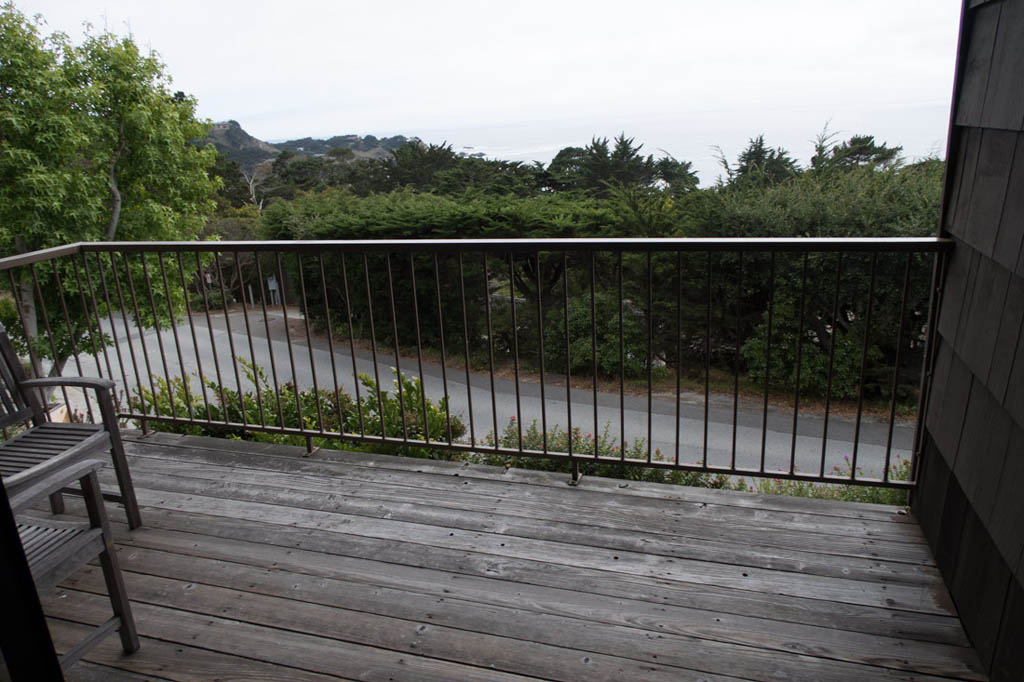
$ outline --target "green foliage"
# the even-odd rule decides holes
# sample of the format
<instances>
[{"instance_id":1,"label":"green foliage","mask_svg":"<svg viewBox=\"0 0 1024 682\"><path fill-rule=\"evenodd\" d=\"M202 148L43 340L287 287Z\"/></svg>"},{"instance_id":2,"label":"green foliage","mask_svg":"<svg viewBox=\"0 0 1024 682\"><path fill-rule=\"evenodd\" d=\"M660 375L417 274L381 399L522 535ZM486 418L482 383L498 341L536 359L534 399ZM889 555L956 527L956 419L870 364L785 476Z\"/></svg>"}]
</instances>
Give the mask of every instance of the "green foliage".
<instances>
[{"instance_id":1,"label":"green foliage","mask_svg":"<svg viewBox=\"0 0 1024 682\"><path fill-rule=\"evenodd\" d=\"M205 218L213 209L212 196L219 184L206 173L214 162L216 154L212 147L199 149L190 141L204 138L210 125L195 118L195 98L170 90L170 81L156 52L143 53L131 39L105 33L88 37L76 51L76 59L69 63L73 81L83 94L87 114L97 126L87 158L105 177L109 199L105 239L190 239L199 233Z\"/></svg>"},{"instance_id":2,"label":"green foliage","mask_svg":"<svg viewBox=\"0 0 1024 682\"><path fill-rule=\"evenodd\" d=\"M243 207L250 203L251 199L250 188L243 175L242 169L238 163L218 153L214 164L209 171L211 175L220 179L221 188L216 195L217 208L218 215L223 211Z\"/></svg>"},{"instance_id":3,"label":"green foliage","mask_svg":"<svg viewBox=\"0 0 1024 682\"><path fill-rule=\"evenodd\" d=\"M889 168L899 166L902 162L900 155L902 147L890 147L885 143L877 144L872 135L854 135L847 141L837 144L833 143L834 135L828 133L827 128L816 138L815 153L811 160L811 168L819 173L868 166L874 168Z\"/></svg>"},{"instance_id":4,"label":"green foliage","mask_svg":"<svg viewBox=\"0 0 1024 682\"><path fill-rule=\"evenodd\" d=\"M360 375L361 390L358 402L343 391L299 390L289 381L275 390L261 369L241 360L246 381L255 389L239 391L206 379L201 393L195 392L182 377L174 377L170 382L155 376L156 391L143 387L138 395L128 397L131 409L142 414L195 419L190 423L151 421L149 426L157 431L231 438L292 445L305 445L305 436L249 430L243 425L259 425L340 433L364 433L369 436L416 439L447 440L449 419L452 439L462 438L466 426L457 416L449 415L447 402L424 399L420 379L402 375L400 394L397 373L393 391L379 390L375 382L366 375ZM346 448L417 457L448 458L448 453L429 448L389 443L361 445L338 439L317 437L318 446L335 449Z\"/></svg>"},{"instance_id":5,"label":"green foliage","mask_svg":"<svg viewBox=\"0 0 1024 682\"><path fill-rule=\"evenodd\" d=\"M194 239L213 206L212 197L218 185L206 172L215 159L213 149L200 149L189 142L206 134L206 125L195 118L195 99L169 89L169 80L156 54L141 52L131 39L108 34L90 35L77 47L63 34L41 37L41 19L29 20L9 2L0 7L0 256L77 242L103 239L140 240ZM88 263L63 259L45 267L15 269L12 296L18 312L7 328L24 345L31 343L38 357L52 359L51 372L59 372L74 347L93 353L103 341L94 320L108 311L87 309L84 299L99 287L107 287L131 309L131 289L148 299L143 268L159 267L153 258L96 256ZM154 305L140 307L138 318L144 325L166 320L182 298L153 288ZM38 293L57 290L63 294L70 324L62 324L64 308L55 296L38 297ZM40 335L48 321L54 329L53 346Z\"/></svg>"},{"instance_id":6,"label":"green foliage","mask_svg":"<svg viewBox=\"0 0 1024 682\"><path fill-rule=\"evenodd\" d=\"M605 200L566 190L535 197L494 196L486 193L441 195L408 190L362 197L351 191L330 189L269 206L261 221L269 238L320 239L613 237L622 236L915 236L930 233L938 214L942 163L928 161L908 166L882 168L867 165L832 173L804 172L766 187L736 185L673 195L668 188L610 185ZM768 256L747 254L740 288L736 254L715 255L710 293L705 278L707 263L704 254L672 254L653 254L650 274L644 254L624 254L621 267L626 378L644 377L650 364L703 372L709 342L712 368L732 372L737 365L736 342L740 343L739 371L763 383L770 272ZM462 262L468 310L466 332L470 340L487 339L482 296L491 297L492 339L497 359L511 358L515 344L526 367L539 368L539 325L543 328L546 369L565 372L564 295L568 287L571 371L576 375L591 373L588 256L568 254L568 283L559 254L544 254L538 267L536 259L513 256L511 273L507 255L489 258L490 281L483 281L482 258L468 257ZM801 258L779 254L775 266L772 364L769 379L773 388L794 388L797 339L804 338L801 390L806 396L825 394L828 378L836 262L834 254L812 254L809 258L803 330L798 330ZM833 398L857 397L871 258L850 254L844 260L835 339ZM885 399L894 357L904 258L878 258L865 380L865 397ZM421 340L425 347L439 349L442 318L448 348L461 348L463 329L460 288L443 285L438 302L431 255L415 256ZM379 343L392 342L390 304L383 255L369 254L369 292L361 258L349 259L347 272L354 336L367 339L371 304ZM609 377L618 375L618 266L613 254L596 254L598 373ZM314 325L325 328L328 308L337 333L347 335L345 293L336 259L327 259L326 301L315 262L306 263L307 296ZM922 348L911 324L904 323L900 399L908 399ZM919 319L927 308L927 286L913 286L907 304L907 320ZM440 255L437 274L441 282L459 282L459 259ZM397 317L400 344L412 345L416 332L410 314ZM399 285L392 293L397 310L413 310L412 287ZM927 282L927 258L912 262L911 282ZM408 282L409 262L392 258L396 281ZM510 294L515 296L517 322L513 336ZM707 328L706 309L709 293L712 301L711 328ZM648 303L648 279L657 283ZM651 354L647 352L647 329L652 330ZM544 309L538 319L538 295ZM284 267L296 273L288 258Z\"/></svg>"},{"instance_id":7,"label":"green foliage","mask_svg":"<svg viewBox=\"0 0 1024 682\"><path fill-rule=\"evenodd\" d=\"M549 188L559 191L578 191L601 198L608 198L615 188L657 189L666 188L670 194L676 195L696 188L697 179L689 162L680 162L669 156L664 157L656 161L652 155L644 156L640 153L643 145L634 145L634 138L626 138L623 132L610 143L607 138L593 138L590 144L583 148L571 147L562 149L554 158L548 168Z\"/></svg>"},{"instance_id":8,"label":"green foliage","mask_svg":"<svg viewBox=\"0 0 1024 682\"><path fill-rule=\"evenodd\" d=\"M780 299L774 307L770 363L766 363L771 387L783 387L791 391L797 388L797 354L800 353L800 395L825 397L828 392L830 354L832 360L831 397L841 399L856 399L858 395L860 371L862 362L863 324L836 326L834 330L830 324L817 324L798 329L799 314L788 300ZM749 376L762 386L765 382L766 356L768 349L766 310L763 323L758 326L742 347L741 354L747 364ZM882 354L877 346L869 344L867 366L873 366L882 360ZM877 395L878 387L874 386L868 397Z\"/></svg>"},{"instance_id":9,"label":"green foliage","mask_svg":"<svg viewBox=\"0 0 1024 682\"><path fill-rule=\"evenodd\" d=\"M725 475L646 467L633 464L604 463L581 460L579 469L583 475L721 489L746 489L746 485L741 478L734 482ZM571 439L572 453L593 456L595 449L599 457L618 458L624 454L625 459L646 460L646 442L642 439L625 443L624 450L620 450L621 444L610 437L607 426L602 434L584 433L578 428L574 428ZM508 456L484 452L471 456L472 461L493 465L549 471L571 472L571 464L568 460L520 456ZM569 452L570 438L566 431L556 427L545 434L533 420L530 425L522 428L522 449L540 451L546 446L549 451L562 453ZM497 437L499 447L520 449L520 426L513 417ZM490 445L496 444L493 432L488 439ZM652 455L656 461L662 458L659 450Z\"/></svg>"},{"instance_id":10,"label":"green foliage","mask_svg":"<svg viewBox=\"0 0 1024 682\"><path fill-rule=\"evenodd\" d=\"M845 484L821 483L774 478L762 478L751 489L763 494L772 494L830 500L871 503L903 506L907 504L907 491L902 489ZM911 463L909 459L897 457L890 467L890 480L909 480L911 471ZM851 465L847 456L845 469L837 465L833 469L831 476L849 476Z\"/></svg>"},{"instance_id":11,"label":"green foliage","mask_svg":"<svg viewBox=\"0 0 1024 682\"><path fill-rule=\"evenodd\" d=\"M703 193L705 201L694 203L687 234L714 237L901 237L934 235L937 228L943 164L935 159L907 166L878 169L867 166L856 167L841 173L803 173L793 176L787 181L764 187L713 188Z\"/></svg>"},{"instance_id":12,"label":"green foliage","mask_svg":"<svg viewBox=\"0 0 1024 682\"><path fill-rule=\"evenodd\" d=\"M601 290L594 298L597 345L596 359L598 375L615 378L623 369L625 378L636 379L646 376L646 337L644 333L644 318L634 305L627 304L622 307L623 356L620 368L619 318L619 300L615 294ZM588 293L569 298L569 344L570 370L574 376L592 375L594 367L594 348L591 327L591 301ZM564 312L561 306L554 306L547 313L545 325L545 361L550 372L565 373L565 338ZM523 335L528 338L536 332L527 326Z\"/></svg>"},{"instance_id":13,"label":"green foliage","mask_svg":"<svg viewBox=\"0 0 1024 682\"><path fill-rule=\"evenodd\" d=\"M60 33L44 38L40 33L41 19L29 20L11 2L0 7L0 256L81 240L89 230L96 231L101 219L105 187L102 176L94 172L90 164L82 163L99 129L98 121L83 112L84 93L73 80L70 65L76 61L76 51L66 36Z\"/></svg>"},{"instance_id":14,"label":"green foliage","mask_svg":"<svg viewBox=\"0 0 1024 682\"><path fill-rule=\"evenodd\" d=\"M396 377L393 383L394 391L379 391L375 382L366 374L360 374L360 382L364 388L360 402L360 410L362 414L362 426L368 434L399 438L436 441L458 440L466 433L466 427L459 417L450 414L447 401L444 397L436 403L424 397L421 382L418 378L405 375L399 376L397 370L392 369ZM383 444L375 447L375 451L406 456L424 456L425 449L403 445ZM350 432L356 431L359 423L351 423Z\"/></svg>"},{"instance_id":15,"label":"green foliage","mask_svg":"<svg viewBox=\"0 0 1024 682\"><path fill-rule=\"evenodd\" d=\"M799 168L786 150L780 147L772 148L767 146L762 134L749 141L748 145L738 156L735 168L730 165L723 155L720 159L728 178L728 187L745 189L754 188L762 189L790 179L799 173Z\"/></svg>"}]
</instances>

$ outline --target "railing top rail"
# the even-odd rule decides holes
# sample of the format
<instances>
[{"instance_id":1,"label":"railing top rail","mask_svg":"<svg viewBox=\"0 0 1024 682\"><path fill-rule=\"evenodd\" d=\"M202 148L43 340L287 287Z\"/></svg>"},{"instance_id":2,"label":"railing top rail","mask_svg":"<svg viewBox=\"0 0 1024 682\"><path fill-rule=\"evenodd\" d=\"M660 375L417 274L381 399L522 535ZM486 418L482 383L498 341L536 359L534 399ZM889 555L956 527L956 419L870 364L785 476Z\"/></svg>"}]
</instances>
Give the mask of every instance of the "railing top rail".
<instances>
[{"instance_id":1,"label":"railing top rail","mask_svg":"<svg viewBox=\"0 0 1024 682\"><path fill-rule=\"evenodd\" d=\"M83 242L71 244L34 251L7 257L0 258L0 272L14 267L23 266L38 262L46 261L58 257L75 254L81 251Z\"/></svg>"},{"instance_id":2,"label":"railing top rail","mask_svg":"<svg viewBox=\"0 0 1024 682\"><path fill-rule=\"evenodd\" d=\"M940 252L950 249L953 243L951 239L935 237L884 238L876 237L834 238L767 238L599 238L420 240L414 239L392 240L296 240L274 241L181 241L81 242L0 259L0 271L79 252L206 252L245 251L249 252L298 251L319 252L325 250L360 251L421 251L438 252L477 251L524 252L549 251L673 251L696 252L719 251L782 252Z\"/></svg>"}]
</instances>

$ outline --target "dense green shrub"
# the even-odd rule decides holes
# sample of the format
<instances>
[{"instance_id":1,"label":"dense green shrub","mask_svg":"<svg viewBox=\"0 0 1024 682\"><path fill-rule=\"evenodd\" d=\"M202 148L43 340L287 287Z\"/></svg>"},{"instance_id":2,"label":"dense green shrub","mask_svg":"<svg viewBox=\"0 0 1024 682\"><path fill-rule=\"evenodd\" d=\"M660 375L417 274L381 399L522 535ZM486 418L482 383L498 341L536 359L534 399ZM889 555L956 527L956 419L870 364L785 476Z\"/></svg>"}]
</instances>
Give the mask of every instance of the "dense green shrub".
<instances>
[{"instance_id":1,"label":"dense green shrub","mask_svg":"<svg viewBox=\"0 0 1024 682\"><path fill-rule=\"evenodd\" d=\"M602 463L582 460L579 471L584 475L711 488L747 489L743 479L733 480L727 475L663 469L633 464ZM527 456L512 456L484 452L471 456L474 461L494 465L549 471L568 472L572 470L569 460ZM607 428L602 434L585 433L574 427L571 440L573 454L593 456L595 449L600 457L615 458L623 454L623 445L609 436ZM568 452L570 439L566 431L556 426L545 434L535 420L521 430L522 449L540 451L546 446L547 450L558 453ZM498 445L505 448L520 449L520 426L513 416L497 438ZM646 443L643 438L624 443L624 458L628 460L645 460L647 455ZM663 458L659 450L651 454L656 461ZM495 436L492 432L487 440L490 445L495 444Z\"/></svg>"},{"instance_id":2,"label":"dense green shrub","mask_svg":"<svg viewBox=\"0 0 1024 682\"><path fill-rule=\"evenodd\" d=\"M806 497L818 499L897 505L907 505L907 491L903 489L844 484L821 483L773 478L762 478L750 489L759 493ZM910 479L911 460L897 457L890 467L890 479L899 481ZM835 465L830 475L835 476L850 476L850 462L847 456L845 468Z\"/></svg>"},{"instance_id":3,"label":"dense green shrub","mask_svg":"<svg viewBox=\"0 0 1024 682\"><path fill-rule=\"evenodd\" d=\"M141 414L186 417L194 415L192 423L186 424L152 420L149 427L159 431L297 445L305 445L305 436L246 429L244 425L260 425L318 431L422 440L427 433L432 441L448 440L449 423L452 440L465 434L465 426L459 417L449 414L446 400L434 401L423 398L420 379L401 375L401 398L398 389L398 377L393 383L394 391L382 390L368 375L360 375L361 390L358 401L342 391L314 390L298 390L289 382L273 389L261 369L245 365L245 376L257 390L239 392L206 379L203 392L195 393L180 376L169 381L156 377L156 393L143 387L141 395L129 397L130 408ZM356 449L408 456L448 458L448 454L429 448L393 443L380 443L367 447L335 438L318 438L314 439L320 447Z\"/></svg>"}]
</instances>

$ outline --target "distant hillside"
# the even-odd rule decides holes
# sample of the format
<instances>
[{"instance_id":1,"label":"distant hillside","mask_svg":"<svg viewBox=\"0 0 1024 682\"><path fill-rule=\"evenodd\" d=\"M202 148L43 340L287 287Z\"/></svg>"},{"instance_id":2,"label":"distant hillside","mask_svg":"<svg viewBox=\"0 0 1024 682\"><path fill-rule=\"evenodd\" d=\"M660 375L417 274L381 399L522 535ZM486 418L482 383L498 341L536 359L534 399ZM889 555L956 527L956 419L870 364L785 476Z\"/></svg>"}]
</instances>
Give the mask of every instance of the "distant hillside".
<instances>
[{"instance_id":1,"label":"distant hillside","mask_svg":"<svg viewBox=\"0 0 1024 682\"><path fill-rule=\"evenodd\" d=\"M275 157L280 153L280 149L250 135L243 129L237 121L231 120L224 122L219 122L214 124L205 142L213 144L218 151L227 158L236 162L246 171L250 172L262 162Z\"/></svg>"},{"instance_id":2,"label":"distant hillside","mask_svg":"<svg viewBox=\"0 0 1024 682\"><path fill-rule=\"evenodd\" d=\"M251 172L259 165L274 158L284 150L311 156L322 156L332 149L340 147L352 149L357 158L386 158L390 151L418 138L407 138L401 135L384 138L378 138L372 135L363 137L354 134L334 136L328 139L318 139L309 137L271 144L254 137L247 133L237 121L231 120L214 124L205 142L212 143L221 154L239 164L244 171Z\"/></svg>"},{"instance_id":3,"label":"distant hillside","mask_svg":"<svg viewBox=\"0 0 1024 682\"><path fill-rule=\"evenodd\" d=\"M281 150L288 150L315 156L325 154L332 149L339 147L353 149L357 157L370 158L385 158L390 150L394 150L411 141L418 140L418 138L407 138L401 135L384 138L377 138L371 134L363 137L353 134L336 136L326 139L317 139L309 137L277 143L276 147Z\"/></svg>"}]
</instances>

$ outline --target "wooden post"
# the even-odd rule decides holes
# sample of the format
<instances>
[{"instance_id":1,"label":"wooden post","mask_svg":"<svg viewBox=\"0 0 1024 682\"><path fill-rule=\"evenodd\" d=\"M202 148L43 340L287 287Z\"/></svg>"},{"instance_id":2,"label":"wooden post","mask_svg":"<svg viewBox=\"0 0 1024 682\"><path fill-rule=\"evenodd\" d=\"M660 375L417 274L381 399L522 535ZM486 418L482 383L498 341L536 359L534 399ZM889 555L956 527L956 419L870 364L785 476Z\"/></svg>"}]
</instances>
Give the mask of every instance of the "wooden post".
<instances>
[{"instance_id":1,"label":"wooden post","mask_svg":"<svg viewBox=\"0 0 1024 682\"><path fill-rule=\"evenodd\" d=\"M3 605L3 616L0 620L0 645L6 669L0 668L0 679L4 679L4 672L12 682L31 681L60 681L64 679L26 558L21 543L14 517L10 509L5 488L0 480L0 581L0 601Z\"/></svg>"}]
</instances>

